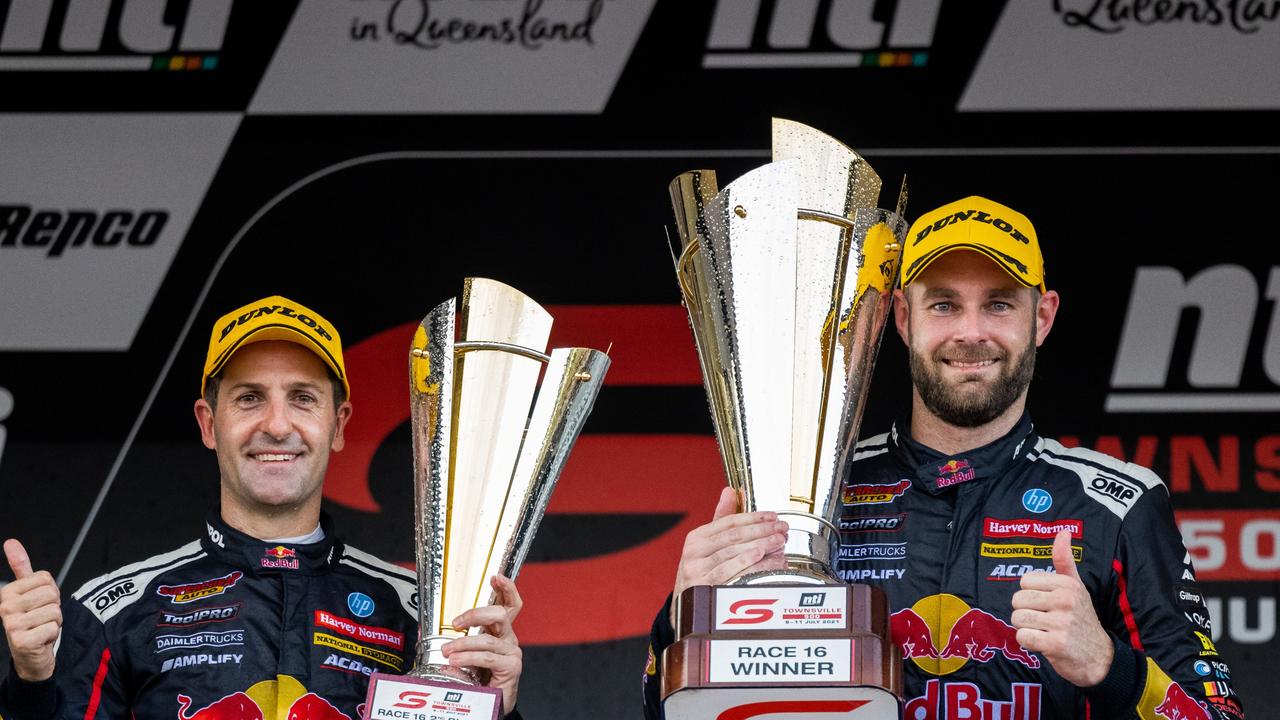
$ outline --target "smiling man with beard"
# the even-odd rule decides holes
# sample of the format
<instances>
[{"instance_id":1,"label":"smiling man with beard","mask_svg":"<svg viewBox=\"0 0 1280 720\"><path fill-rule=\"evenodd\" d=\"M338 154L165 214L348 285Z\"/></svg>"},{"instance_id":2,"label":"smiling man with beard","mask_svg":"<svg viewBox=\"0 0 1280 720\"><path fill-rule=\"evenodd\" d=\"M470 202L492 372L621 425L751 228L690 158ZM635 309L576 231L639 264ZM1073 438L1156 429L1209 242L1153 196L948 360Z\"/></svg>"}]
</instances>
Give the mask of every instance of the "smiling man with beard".
<instances>
[{"instance_id":1,"label":"smiling man with beard","mask_svg":"<svg viewBox=\"0 0 1280 720\"><path fill-rule=\"evenodd\" d=\"M1037 433L1025 408L1037 354L1053 327L1060 296L1045 286L1044 264L1035 230L1024 214L976 195L927 212L911 226L903 251L900 289L894 294L894 325L908 349L913 387L910 410L885 433L860 441L850 459L843 488L838 576L845 581L876 584L888 597L893 633L904 659L904 717L922 720L969 720L1136 717L1146 720L1243 720L1243 707L1212 642L1202 595L1172 515L1167 488L1150 470L1092 451L1064 446ZM688 533L677 571L674 594L694 585L721 585L746 572L779 568L788 526L772 512L738 513L735 493L726 487L709 523ZM644 684L647 718L660 718L661 653L674 640L670 601L654 621Z\"/></svg>"}]
</instances>

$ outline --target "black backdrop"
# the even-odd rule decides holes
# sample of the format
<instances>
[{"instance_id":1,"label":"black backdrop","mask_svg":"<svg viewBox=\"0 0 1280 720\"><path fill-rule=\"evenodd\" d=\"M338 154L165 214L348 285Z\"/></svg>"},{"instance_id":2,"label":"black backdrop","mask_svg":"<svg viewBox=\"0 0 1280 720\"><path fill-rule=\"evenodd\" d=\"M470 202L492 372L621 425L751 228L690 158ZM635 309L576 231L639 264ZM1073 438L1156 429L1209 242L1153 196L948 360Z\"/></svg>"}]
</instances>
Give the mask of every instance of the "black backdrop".
<instances>
[{"instance_id":1,"label":"black backdrop","mask_svg":"<svg viewBox=\"0 0 1280 720\"><path fill-rule=\"evenodd\" d=\"M967 194L987 195L1021 210L1035 221L1063 307L1039 363L1029 405L1041 432L1148 463L1167 480L1214 617L1214 639L1235 670L1236 686L1255 713L1280 699L1264 665L1275 651L1280 549L1280 313L1271 177L1279 170L1280 26L1262 4L1198 2L1200 12L1165 18L1127 3L785 0L698 2L622 0L482 0L275 2L212 0L116 1L96 20L65 0L0 4L0 435L0 533L25 540L37 565L59 573L68 589L108 569L189 540L216 494L216 467L190 420L209 324L225 309L276 292L322 310L344 333L356 407L348 450L333 459L325 503L351 543L393 560L410 559L409 434L402 354L413 323L473 274L506 281L548 305L558 319L553 343L613 346L614 365L520 579L528 608L517 627L527 651L521 704L531 718L636 716L648 620L669 588L683 534L707 518L722 479L690 339L665 246L666 182L687 168L715 167L725 181L766 161L770 115L805 121L862 150L891 188L909 175L909 216ZM451 19L564 22L568 39L441 40L434 48L425 29L407 38L426 14L441 29ZM887 336L864 426L877 433L908 399L904 352ZM111 211L128 213L121 238L68 231L78 211L103 224ZM157 237L126 233L145 211L167 216ZM1162 308L1174 319L1168 334L1158 329Z\"/></svg>"}]
</instances>

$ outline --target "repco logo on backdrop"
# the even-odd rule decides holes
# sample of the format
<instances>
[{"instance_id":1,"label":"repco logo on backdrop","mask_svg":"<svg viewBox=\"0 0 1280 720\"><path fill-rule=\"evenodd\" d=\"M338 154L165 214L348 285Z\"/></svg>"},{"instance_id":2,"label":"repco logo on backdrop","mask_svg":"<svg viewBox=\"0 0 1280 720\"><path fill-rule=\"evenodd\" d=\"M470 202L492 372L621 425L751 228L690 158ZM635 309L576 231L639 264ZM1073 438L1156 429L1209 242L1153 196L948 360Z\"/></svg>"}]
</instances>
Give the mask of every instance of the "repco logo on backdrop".
<instances>
[{"instance_id":1,"label":"repco logo on backdrop","mask_svg":"<svg viewBox=\"0 0 1280 720\"><path fill-rule=\"evenodd\" d=\"M104 211L35 209L28 205L18 204L0 204L0 248L34 248L46 253L47 257L57 258L69 249L85 247L111 248L122 246L149 247L155 244L169 219L169 213L161 210L147 210L137 211L114 209Z\"/></svg>"},{"instance_id":2,"label":"repco logo on backdrop","mask_svg":"<svg viewBox=\"0 0 1280 720\"><path fill-rule=\"evenodd\" d=\"M878 3L861 0L775 0L771 3L760 0L717 0L702 66L708 68L900 67L926 65L942 0L899 0L889 13L877 12Z\"/></svg>"},{"instance_id":3,"label":"repco logo on backdrop","mask_svg":"<svg viewBox=\"0 0 1280 720\"><path fill-rule=\"evenodd\" d=\"M185 2L156 2L145 0L72 0L62 4L66 13L55 12L56 3L47 1L10 3L0 31L0 71L83 71L210 70L216 67L234 0L189 0Z\"/></svg>"}]
</instances>

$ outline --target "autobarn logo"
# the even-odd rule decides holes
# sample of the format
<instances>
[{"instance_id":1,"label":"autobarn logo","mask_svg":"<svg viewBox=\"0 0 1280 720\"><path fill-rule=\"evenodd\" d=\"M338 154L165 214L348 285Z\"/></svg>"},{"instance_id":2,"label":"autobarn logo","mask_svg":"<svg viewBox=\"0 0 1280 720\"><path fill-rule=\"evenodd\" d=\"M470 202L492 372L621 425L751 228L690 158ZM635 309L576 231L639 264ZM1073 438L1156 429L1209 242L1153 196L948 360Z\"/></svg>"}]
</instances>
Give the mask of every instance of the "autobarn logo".
<instances>
[{"instance_id":1,"label":"autobarn logo","mask_svg":"<svg viewBox=\"0 0 1280 720\"><path fill-rule=\"evenodd\" d=\"M162 585L157 588L157 594L169 597L173 603L186 603L221 594L235 585L243 577L243 573L239 571L234 571L222 577L181 585Z\"/></svg>"},{"instance_id":2,"label":"autobarn logo","mask_svg":"<svg viewBox=\"0 0 1280 720\"><path fill-rule=\"evenodd\" d=\"M1053 10L1066 26L1106 34L1116 34L1133 27L1146 27L1163 24L1177 24L1228 28L1245 35L1256 33L1263 24L1276 22L1280 17L1280 4L1272 0L1181 0L1177 2L1152 3L1145 0L1053 0Z\"/></svg>"},{"instance_id":3,"label":"autobarn logo","mask_svg":"<svg viewBox=\"0 0 1280 720\"><path fill-rule=\"evenodd\" d=\"M880 12L876 3L862 2L799 3L788 4L781 0L770 3L717 0L702 66L706 68L917 67L927 65L940 5L937 1L903 0L894 4L891 13Z\"/></svg>"},{"instance_id":4,"label":"autobarn logo","mask_svg":"<svg viewBox=\"0 0 1280 720\"><path fill-rule=\"evenodd\" d=\"M112 2L11 2L0 27L0 71L183 71L216 69L233 4L231 0L192 0L172 2L155 2L151 0L116 0Z\"/></svg>"},{"instance_id":5,"label":"autobarn logo","mask_svg":"<svg viewBox=\"0 0 1280 720\"><path fill-rule=\"evenodd\" d=\"M136 583L131 579L116 583L94 595L91 601L95 610L101 612L114 605L122 599L136 594L138 590Z\"/></svg>"},{"instance_id":6,"label":"autobarn logo","mask_svg":"<svg viewBox=\"0 0 1280 720\"><path fill-rule=\"evenodd\" d=\"M904 479L895 483L885 484L854 484L845 486L842 493L842 500L845 505L883 504L892 502L907 492L911 485L911 480Z\"/></svg>"},{"instance_id":7,"label":"autobarn logo","mask_svg":"<svg viewBox=\"0 0 1280 720\"><path fill-rule=\"evenodd\" d=\"M101 211L82 209L42 209L23 204L0 204L0 248L26 249L45 253L47 257L58 258L68 251L84 248L151 247L156 243L169 219L169 213L163 210L153 209L144 210L112 209Z\"/></svg>"},{"instance_id":8,"label":"autobarn logo","mask_svg":"<svg viewBox=\"0 0 1280 720\"><path fill-rule=\"evenodd\" d=\"M164 627L186 627L229 620L236 617L240 608L240 602L232 605L203 608L184 613L174 613L162 610L157 626Z\"/></svg>"}]
</instances>

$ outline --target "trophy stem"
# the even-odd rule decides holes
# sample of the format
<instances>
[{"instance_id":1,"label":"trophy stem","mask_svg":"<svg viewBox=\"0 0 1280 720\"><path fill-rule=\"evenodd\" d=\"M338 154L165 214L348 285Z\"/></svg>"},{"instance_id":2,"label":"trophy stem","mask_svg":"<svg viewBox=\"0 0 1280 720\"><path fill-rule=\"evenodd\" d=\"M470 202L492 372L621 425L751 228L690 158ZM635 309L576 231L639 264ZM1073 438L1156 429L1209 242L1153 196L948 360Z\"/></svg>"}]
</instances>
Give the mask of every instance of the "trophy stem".
<instances>
[{"instance_id":1,"label":"trophy stem","mask_svg":"<svg viewBox=\"0 0 1280 720\"><path fill-rule=\"evenodd\" d=\"M818 584L840 584L833 571L838 545L838 528L827 519L808 513L793 511L783 511L776 514L790 525L784 547L785 568L774 570L764 570L746 574L734 580L731 585L749 585L791 583Z\"/></svg>"},{"instance_id":2,"label":"trophy stem","mask_svg":"<svg viewBox=\"0 0 1280 720\"><path fill-rule=\"evenodd\" d=\"M442 646L456 638L436 635L420 637L417 657L414 667L407 674L408 676L438 681L454 682L469 685L480 685L480 679L473 669L450 665L441 650Z\"/></svg>"}]
</instances>

